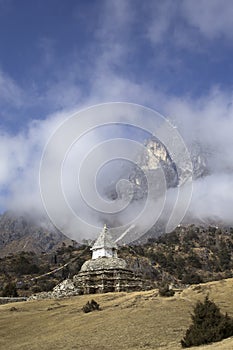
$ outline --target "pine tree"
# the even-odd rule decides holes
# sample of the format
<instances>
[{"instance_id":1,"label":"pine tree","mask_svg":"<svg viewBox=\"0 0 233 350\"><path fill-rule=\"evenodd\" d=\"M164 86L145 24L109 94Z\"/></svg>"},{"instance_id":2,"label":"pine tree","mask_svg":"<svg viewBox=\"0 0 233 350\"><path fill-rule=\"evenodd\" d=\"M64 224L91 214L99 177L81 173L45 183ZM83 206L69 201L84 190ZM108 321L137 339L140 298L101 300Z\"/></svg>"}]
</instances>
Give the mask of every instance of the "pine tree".
<instances>
[{"instance_id":1,"label":"pine tree","mask_svg":"<svg viewBox=\"0 0 233 350\"><path fill-rule=\"evenodd\" d=\"M203 302L197 302L192 315L192 323L186 332L185 337L181 340L181 344L183 348L205 344L222 340L233 335L233 319L228 316L227 314L223 315L218 307L214 302L210 301L208 295Z\"/></svg>"}]
</instances>

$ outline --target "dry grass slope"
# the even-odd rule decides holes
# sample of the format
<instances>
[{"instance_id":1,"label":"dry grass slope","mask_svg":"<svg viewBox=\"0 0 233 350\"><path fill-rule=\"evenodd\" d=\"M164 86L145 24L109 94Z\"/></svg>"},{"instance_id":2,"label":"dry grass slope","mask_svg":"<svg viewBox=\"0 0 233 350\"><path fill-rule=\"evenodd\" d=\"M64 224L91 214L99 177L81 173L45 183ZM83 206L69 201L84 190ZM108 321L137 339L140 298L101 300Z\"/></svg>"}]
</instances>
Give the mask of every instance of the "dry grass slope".
<instances>
[{"instance_id":1,"label":"dry grass slope","mask_svg":"<svg viewBox=\"0 0 233 350\"><path fill-rule=\"evenodd\" d=\"M81 311L82 307L92 296L81 296L68 299L25 302L0 306L0 349L14 350L18 349L29 350L55 350L59 349L68 350L76 349L81 350L136 350L143 349L150 350L154 349L169 350L182 349L179 342L190 322L190 314L192 307L198 299L202 300L207 293L220 307L223 312L227 312L233 317L233 307L232 296L233 278L216 282L192 286L181 293L177 292L175 296L167 299L159 297L156 290L146 292L124 293L111 293L99 295L94 295L95 300L100 304L102 310L86 314ZM192 349L205 350L233 350L233 338L217 343ZM16 310L10 311L13 306Z\"/></svg>"}]
</instances>

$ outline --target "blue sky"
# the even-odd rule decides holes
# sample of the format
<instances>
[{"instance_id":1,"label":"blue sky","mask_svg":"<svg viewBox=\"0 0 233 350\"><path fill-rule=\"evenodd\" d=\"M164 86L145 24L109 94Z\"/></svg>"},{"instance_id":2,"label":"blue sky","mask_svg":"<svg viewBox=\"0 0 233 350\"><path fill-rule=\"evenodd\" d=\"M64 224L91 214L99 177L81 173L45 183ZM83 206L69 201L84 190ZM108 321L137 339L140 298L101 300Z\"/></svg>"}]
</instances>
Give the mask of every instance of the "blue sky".
<instances>
[{"instance_id":1,"label":"blue sky","mask_svg":"<svg viewBox=\"0 0 233 350\"><path fill-rule=\"evenodd\" d=\"M232 170L233 158L232 154L233 104L233 0L117 0L82 0L0 0L0 210L25 206L30 208L38 208L38 170L43 148L50 135L58 124L74 111L100 103L114 101L132 102L153 108L165 115L178 126L179 131L187 142L199 142L203 149L212 150L209 163L214 175L209 182L197 184L198 190L195 196L194 211L199 215L209 208L218 216L219 200L226 218L232 218L230 210L233 204L232 192L233 188L232 177L227 175ZM210 197L209 203L202 199ZM221 182L223 188L217 185Z\"/></svg>"},{"instance_id":2,"label":"blue sky","mask_svg":"<svg viewBox=\"0 0 233 350\"><path fill-rule=\"evenodd\" d=\"M91 98L99 102L111 100L126 100L149 105L163 111L163 107L160 103L138 98L141 90L148 89L151 94L163 93L167 96L188 96L194 99L207 94L214 86L224 91L232 90L233 63L232 59L233 49L232 41L233 37L233 5L231 0L145 1L102 1L20 0L0 0L0 105L1 109L0 118L1 128L14 132L26 127L30 120L46 118L49 113L87 103ZM132 87L126 94L124 87L128 85Z\"/></svg>"}]
</instances>

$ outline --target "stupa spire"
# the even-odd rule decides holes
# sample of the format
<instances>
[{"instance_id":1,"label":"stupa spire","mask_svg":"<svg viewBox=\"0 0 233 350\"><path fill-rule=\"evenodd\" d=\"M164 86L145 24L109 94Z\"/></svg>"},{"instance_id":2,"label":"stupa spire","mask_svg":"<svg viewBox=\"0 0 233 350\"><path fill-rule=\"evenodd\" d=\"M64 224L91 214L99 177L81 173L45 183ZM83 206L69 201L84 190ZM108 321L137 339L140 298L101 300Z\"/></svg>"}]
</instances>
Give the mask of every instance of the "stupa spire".
<instances>
[{"instance_id":1,"label":"stupa spire","mask_svg":"<svg viewBox=\"0 0 233 350\"><path fill-rule=\"evenodd\" d=\"M108 229L107 225L105 224L103 228L93 246L91 249L92 251L92 259L94 259L102 257L117 257L117 248L118 250L117 244L113 241Z\"/></svg>"}]
</instances>

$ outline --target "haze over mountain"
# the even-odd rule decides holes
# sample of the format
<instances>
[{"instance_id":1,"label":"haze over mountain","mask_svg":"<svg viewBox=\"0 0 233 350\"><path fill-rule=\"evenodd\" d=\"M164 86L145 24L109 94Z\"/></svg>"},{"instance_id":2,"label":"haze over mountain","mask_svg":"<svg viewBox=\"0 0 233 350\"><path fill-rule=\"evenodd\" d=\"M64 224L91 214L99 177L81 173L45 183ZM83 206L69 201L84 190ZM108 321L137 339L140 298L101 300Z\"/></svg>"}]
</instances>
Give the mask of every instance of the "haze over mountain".
<instances>
[{"instance_id":1,"label":"haze over mountain","mask_svg":"<svg viewBox=\"0 0 233 350\"><path fill-rule=\"evenodd\" d=\"M157 110L167 118L182 137L190 153L194 169L193 194L185 218L186 222L220 222L227 225L233 224L232 208L233 204L233 141L232 137L233 123L232 57L233 53L232 38L233 29L232 22L233 5L231 1L225 0L223 5L221 0L184 2L167 0L161 2L149 1L145 4L139 1L93 1L91 5L87 2L70 0L68 4L61 1L33 4L27 1L0 1L0 168L0 209L3 213L9 209L19 216L23 214L40 218L47 215L40 196L39 171L44 148L54 131L72 114L92 105L111 101L136 103ZM110 139L134 139L143 143L150 135L143 137L138 130L132 130L127 126L121 132L117 125L115 129L107 128L103 131L97 128L79 140L71 162L64 160L63 182L66 198L75 213L88 221L93 228L79 228L65 213L55 200L54 204L63 223L63 233L76 232L73 239L94 238L105 221L111 222L111 214L108 218L100 212L83 209L77 189L77 170L83 158L95 147ZM112 164L112 170L103 171L99 191L103 198L110 197L116 201L121 183L115 186L123 173ZM168 200L181 178L177 164L173 167L173 159L170 153L163 167L168 183ZM125 166L129 171L123 178L130 178L139 198L144 196L138 185L138 178L145 179L139 168L132 168ZM89 175L95 172L89 166L85 188L89 187ZM134 204L128 217L133 216L136 209ZM57 159L60 150L58 146L53 159ZM48 181L54 182L54 178L48 176ZM122 193L127 198L127 191Z\"/></svg>"}]
</instances>

